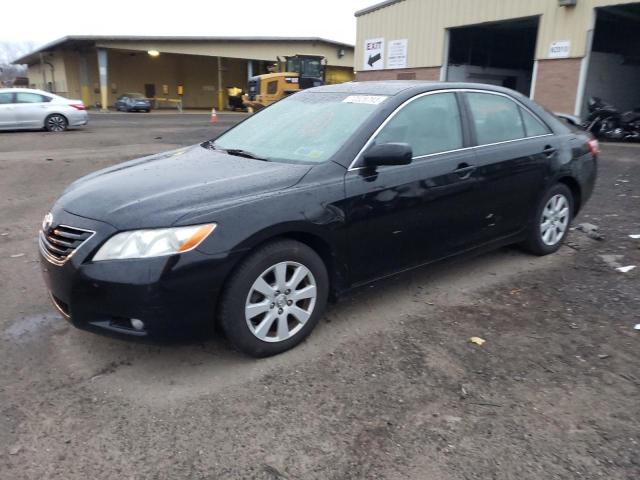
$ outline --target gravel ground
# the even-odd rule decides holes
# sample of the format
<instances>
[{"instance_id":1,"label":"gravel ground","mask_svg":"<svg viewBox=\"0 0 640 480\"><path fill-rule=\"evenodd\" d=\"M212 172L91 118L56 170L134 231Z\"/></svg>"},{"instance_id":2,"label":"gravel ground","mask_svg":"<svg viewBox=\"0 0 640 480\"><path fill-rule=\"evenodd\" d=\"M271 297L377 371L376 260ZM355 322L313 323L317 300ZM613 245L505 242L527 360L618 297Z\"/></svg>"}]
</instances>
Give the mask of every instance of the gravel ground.
<instances>
[{"instance_id":1,"label":"gravel ground","mask_svg":"<svg viewBox=\"0 0 640 480\"><path fill-rule=\"evenodd\" d=\"M640 322L640 242L628 236L640 233L640 147L604 145L597 192L576 223L595 223L604 239L596 241L577 229L557 255L536 259L514 248L422 269L357 291L331 306L325 319L302 346L275 358L254 361L235 352L221 339L169 346L141 345L100 337L68 327L49 304L37 263L35 233L44 212L66 184L84 173L134 157L204 140L214 134L206 116L95 115L88 128L59 135L36 132L0 134L0 317L0 479L8 479L379 479L640 479L640 332L632 328ZM224 114L215 129L222 129L243 118ZM614 267L638 264L638 268L623 274ZM483 347L468 342L473 335L487 340Z\"/></svg>"}]
</instances>

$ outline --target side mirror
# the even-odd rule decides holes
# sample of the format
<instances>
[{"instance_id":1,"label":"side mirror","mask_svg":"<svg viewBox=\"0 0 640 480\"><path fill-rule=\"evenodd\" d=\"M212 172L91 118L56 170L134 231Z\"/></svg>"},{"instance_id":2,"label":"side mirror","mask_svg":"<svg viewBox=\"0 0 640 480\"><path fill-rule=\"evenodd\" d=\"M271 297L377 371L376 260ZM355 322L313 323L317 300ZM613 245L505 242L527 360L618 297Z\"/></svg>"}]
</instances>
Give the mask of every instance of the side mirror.
<instances>
[{"instance_id":1,"label":"side mirror","mask_svg":"<svg viewBox=\"0 0 640 480\"><path fill-rule=\"evenodd\" d=\"M373 146L366 151L363 156L364 166L373 167L387 165L406 165L412 163L412 147L406 143L387 143Z\"/></svg>"}]
</instances>

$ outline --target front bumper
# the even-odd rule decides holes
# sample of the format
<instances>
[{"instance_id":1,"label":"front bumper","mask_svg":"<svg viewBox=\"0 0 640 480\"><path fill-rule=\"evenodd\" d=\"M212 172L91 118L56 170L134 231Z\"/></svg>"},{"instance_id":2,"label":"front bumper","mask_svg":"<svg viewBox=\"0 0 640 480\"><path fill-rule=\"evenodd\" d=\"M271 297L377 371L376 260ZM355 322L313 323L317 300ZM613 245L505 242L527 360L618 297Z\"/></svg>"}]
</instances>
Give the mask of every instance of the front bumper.
<instances>
[{"instance_id":1,"label":"front bumper","mask_svg":"<svg viewBox=\"0 0 640 480\"><path fill-rule=\"evenodd\" d=\"M118 260L95 262L90 260L101 244L117 231L110 225L59 211L54 213L55 225L67 225L96 232L61 265L53 264L40 247L40 261L45 281L55 306L75 327L91 331L118 336L172 338L187 336L210 329L213 325L217 301L223 284L240 254L207 255L195 249L184 254L146 259ZM134 329L130 319L141 320L145 326L141 329Z\"/></svg>"}]
</instances>

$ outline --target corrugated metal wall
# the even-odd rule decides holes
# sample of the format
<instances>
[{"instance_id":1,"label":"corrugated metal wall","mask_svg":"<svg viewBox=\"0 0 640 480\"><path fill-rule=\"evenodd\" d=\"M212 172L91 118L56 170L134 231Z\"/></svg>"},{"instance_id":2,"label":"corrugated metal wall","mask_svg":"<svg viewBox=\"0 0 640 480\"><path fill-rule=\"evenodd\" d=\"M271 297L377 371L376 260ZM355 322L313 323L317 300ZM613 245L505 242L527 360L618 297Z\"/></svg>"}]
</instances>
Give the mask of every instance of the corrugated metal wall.
<instances>
[{"instance_id":1,"label":"corrugated metal wall","mask_svg":"<svg viewBox=\"0 0 640 480\"><path fill-rule=\"evenodd\" d=\"M587 33L591 26L594 7L637 2L639 0L579 0L576 7L558 7L558 0L404 0L357 17L357 39L355 57L355 70L363 70L363 44L366 39L382 37L388 40L409 38L407 58L409 68L442 66L443 60L445 32L447 28L511 19L535 16L540 16L536 56L537 60L548 58L548 51L551 41L571 40L571 51L570 56L576 58L584 56L587 42Z\"/></svg>"}]
</instances>

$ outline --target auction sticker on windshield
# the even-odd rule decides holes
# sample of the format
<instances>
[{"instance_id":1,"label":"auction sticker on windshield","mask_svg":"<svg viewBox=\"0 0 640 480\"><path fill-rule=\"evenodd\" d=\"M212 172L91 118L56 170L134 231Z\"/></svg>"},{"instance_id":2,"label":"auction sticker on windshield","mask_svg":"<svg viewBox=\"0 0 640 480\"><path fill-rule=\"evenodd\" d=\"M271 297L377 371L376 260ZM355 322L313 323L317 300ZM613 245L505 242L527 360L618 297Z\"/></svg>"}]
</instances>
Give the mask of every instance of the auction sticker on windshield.
<instances>
[{"instance_id":1,"label":"auction sticker on windshield","mask_svg":"<svg viewBox=\"0 0 640 480\"><path fill-rule=\"evenodd\" d=\"M381 103L388 98L387 96L365 95L351 95L344 99L343 102L344 103L371 104L376 105Z\"/></svg>"}]
</instances>

